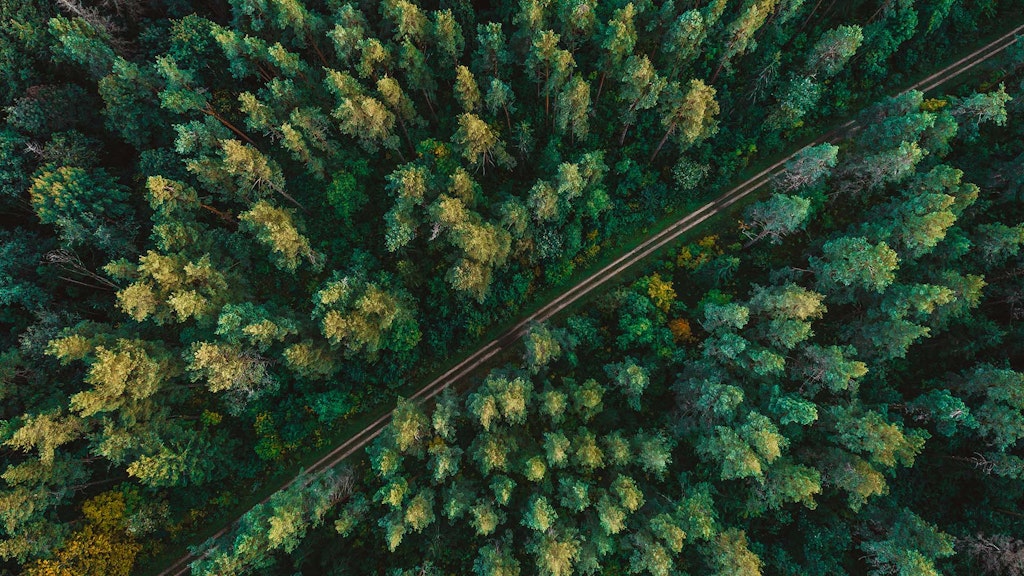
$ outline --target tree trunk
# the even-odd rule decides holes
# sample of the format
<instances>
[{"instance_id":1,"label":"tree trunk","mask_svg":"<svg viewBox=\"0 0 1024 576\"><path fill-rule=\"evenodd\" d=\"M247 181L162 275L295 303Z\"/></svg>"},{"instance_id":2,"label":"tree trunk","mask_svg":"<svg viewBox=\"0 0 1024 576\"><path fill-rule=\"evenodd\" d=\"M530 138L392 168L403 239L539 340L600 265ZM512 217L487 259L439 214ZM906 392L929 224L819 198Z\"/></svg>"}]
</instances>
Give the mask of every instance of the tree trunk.
<instances>
[{"instance_id":1,"label":"tree trunk","mask_svg":"<svg viewBox=\"0 0 1024 576\"><path fill-rule=\"evenodd\" d=\"M634 117L637 105L638 105L640 98L637 98L629 107L625 114L627 120L624 124L623 130L620 136L619 145L621 146L623 143L627 132L632 123L637 119Z\"/></svg>"},{"instance_id":2,"label":"tree trunk","mask_svg":"<svg viewBox=\"0 0 1024 576\"><path fill-rule=\"evenodd\" d=\"M310 32L307 32L307 40L312 46L320 61L324 67L331 68L326 58L320 49L317 42Z\"/></svg>"},{"instance_id":3,"label":"tree trunk","mask_svg":"<svg viewBox=\"0 0 1024 576\"><path fill-rule=\"evenodd\" d=\"M225 222L234 225L236 225L234 218L228 213L220 210L212 206L205 204L200 203L200 207L214 214L219 218Z\"/></svg>"},{"instance_id":4,"label":"tree trunk","mask_svg":"<svg viewBox=\"0 0 1024 576\"><path fill-rule=\"evenodd\" d=\"M724 58L720 60L719 64L714 73L710 79L708 83L709 85L713 85L719 76L719 75L723 68L725 63L725 59Z\"/></svg>"},{"instance_id":5,"label":"tree trunk","mask_svg":"<svg viewBox=\"0 0 1024 576\"><path fill-rule=\"evenodd\" d=\"M653 162L655 158L658 154L669 137L676 127L676 123L672 123L666 132L653 153L650 158L649 162Z\"/></svg>"},{"instance_id":6,"label":"tree trunk","mask_svg":"<svg viewBox=\"0 0 1024 576\"><path fill-rule=\"evenodd\" d=\"M432 105L431 100L429 94L425 89L421 89L422 93L430 111L432 117L437 124L438 119L436 113Z\"/></svg>"},{"instance_id":7,"label":"tree trunk","mask_svg":"<svg viewBox=\"0 0 1024 576\"><path fill-rule=\"evenodd\" d=\"M309 214L309 211L300 203L283 189L274 189L297 207L301 209L304 213Z\"/></svg>"},{"instance_id":8,"label":"tree trunk","mask_svg":"<svg viewBox=\"0 0 1024 576\"><path fill-rule=\"evenodd\" d=\"M415 147L413 142L410 137L406 127L405 123L400 116L396 114L396 118L402 130L406 140L410 148L410 153L415 155Z\"/></svg>"},{"instance_id":9,"label":"tree trunk","mask_svg":"<svg viewBox=\"0 0 1024 576\"><path fill-rule=\"evenodd\" d=\"M253 146L258 148L255 142L243 132L217 113L208 103L207 106L201 111L213 117L226 127Z\"/></svg>"},{"instance_id":10,"label":"tree trunk","mask_svg":"<svg viewBox=\"0 0 1024 576\"><path fill-rule=\"evenodd\" d=\"M761 240L769 234L766 230L760 234L751 238L750 240L743 245L742 249L745 250Z\"/></svg>"},{"instance_id":11,"label":"tree trunk","mask_svg":"<svg viewBox=\"0 0 1024 576\"><path fill-rule=\"evenodd\" d=\"M545 90L545 117L548 118L549 116L549 109L550 91ZM550 78L550 65L545 70L545 89Z\"/></svg>"},{"instance_id":12,"label":"tree trunk","mask_svg":"<svg viewBox=\"0 0 1024 576\"><path fill-rule=\"evenodd\" d=\"M623 146L624 140L631 123L626 123L620 135L619 142L619 146Z\"/></svg>"},{"instance_id":13,"label":"tree trunk","mask_svg":"<svg viewBox=\"0 0 1024 576\"><path fill-rule=\"evenodd\" d=\"M881 13L890 6L893 0L886 0L872 15L868 20L868 25L872 24Z\"/></svg>"},{"instance_id":14,"label":"tree trunk","mask_svg":"<svg viewBox=\"0 0 1024 576\"><path fill-rule=\"evenodd\" d=\"M65 276L58 276L59 279L76 284L82 286L95 289L107 291L112 291L113 289L108 287L91 284L84 282L79 281Z\"/></svg>"},{"instance_id":15,"label":"tree trunk","mask_svg":"<svg viewBox=\"0 0 1024 576\"><path fill-rule=\"evenodd\" d=\"M724 56L720 61L718 66L715 72L711 78L708 82L709 85L713 85L717 79L725 64L727 60ZM727 54L735 44L737 40L735 33L723 52Z\"/></svg>"},{"instance_id":16,"label":"tree trunk","mask_svg":"<svg viewBox=\"0 0 1024 576\"><path fill-rule=\"evenodd\" d=\"M814 7L810 12L807 17L805 21L797 32L797 34L801 33L806 27L809 23L821 5L824 0L818 0Z\"/></svg>"},{"instance_id":17,"label":"tree trunk","mask_svg":"<svg viewBox=\"0 0 1024 576\"><path fill-rule=\"evenodd\" d=\"M268 83L276 77L272 74L261 65L257 63L255 66L262 78L265 83Z\"/></svg>"}]
</instances>

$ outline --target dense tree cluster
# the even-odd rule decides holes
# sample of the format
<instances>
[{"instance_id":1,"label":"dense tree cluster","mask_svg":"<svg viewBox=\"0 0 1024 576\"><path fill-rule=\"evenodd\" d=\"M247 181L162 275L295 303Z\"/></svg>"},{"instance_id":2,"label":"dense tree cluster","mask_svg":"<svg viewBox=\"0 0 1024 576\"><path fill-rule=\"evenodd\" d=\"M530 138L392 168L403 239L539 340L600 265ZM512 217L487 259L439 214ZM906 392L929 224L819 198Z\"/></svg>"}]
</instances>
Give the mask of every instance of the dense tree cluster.
<instances>
[{"instance_id":1,"label":"dense tree cluster","mask_svg":"<svg viewBox=\"0 0 1024 576\"><path fill-rule=\"evenodd\" d=\"M346 421L387 406L461 351L661 218L704 203L759 156L808 138L934 67L936 52L953 55L1023 8L1021 0L610 0L521 0L488 4L463 0L0 0L0 572L117 574L186 544L209 523L222 522L273 474L292 470ZM916 343L953 334L985 305L1019 314L1014 277L1022 234L1009 206L1023 181L1019 151L988 133L1014 114L1023 52L1019 48L998 59L1004 76L977 92L935 101L910 93L871 110L853 150L813 147L791 163L770 198L751 207L736 242L751 250L735 252L712 240L691 246L675 268L652 275L598 317L566 329L535 327L527 343L528 365L495 376L494 386L519 386L519 400L496 388L468 404L450 400L453 427L430 453L412 421L411 439L394 438L403 465L426 459L446 477L472 471L464 489L482 492L500 471L512 506L534 511L526 524L495 508L487 565L532 571L538 557L554 572L590 553L596 564L615 552L572 544L602 522L590 504L570 513L557 491L522 501L513 487L548 482L554 468L528 439L564 422L536 416L558 408L556 385L567 379L564 411L570 450L618 430L631 455L616 462L598 440L573 482L602 484L590 500L638 537L636 567L663 565L681 550L677 530L687 531L724 570L760 564L753 528L715 519L704 531L676 524L683 514L650 493L681 448L693 459L738 450L718 474L665 493L708 507L720 482L770 482L776 466L801 467L786 426L808 427L807 443L854 423L834 460L885 475L926 451L921 425L982 437L995 448L955 454L993 473L1014 469L1013 371L984 351L1014 342L998 317L963 328L954 348L970 357L921 381L961 382L948 394L921 392L887 411L838 401L815 412L793 394L754 396L722 378L741 369L773 380L793 354L805 359L806 392L842 394L879 361L907 371ZM203 570L219 572L269 564L260 554L293 550L308 524L321 522L342 491L333 480L304 495L286 494L254 511L237 546L221 546ZM636 432L636 410L670 395L659 359L683 358L700 341L708 357L686 364L684 381L707 394L707 413L702 441L671 425ZM399 551L440 517L444 486L425 477L408 479L410 503L396 495L388 530ZM751 291L727 291L753 264L763 266L809 235L822 242ZM966 178L971 162L939 163L963 142L993 142L991 156ZM678 270L723 287L680 313L691 292ZM924 515L887 509L877 522L920 532ZM839 343L806 344L828 309ZM1011 533L996 530L977 537L972 554L997 567L985 545ZM906 444L873 460L871 443L900 433ZM502 537L527 547L534 556L509 559ZM865 498L880 490L852 479L842 485ZM460 444L477 427L492 446ZM972 419L936 416L964 404ZM564 363L602 367L574 377ZM886 419L898 412L916 424L902 428ZM992 200L969 182L1006 191ZM860 548L875 558L897 558L891 550ZM602 345L623 353L593 362ZM364 515L389 504L367 497ZM941 559L947 548L935 545L925 560ZM866 211L871 217L852 223L844 215Z\"/></svg>"},{"instance_id":2,"label":"dense tree cluster","mask_svg":"<svg viewBox=\"0 0 1024 576\"><path fill-rule=\"evenodd\" d=\"M364 488L341 507L333 527L345 540L324 530L313 537L306 552L278 563L282 574L296 568L336 574L363 573L347 559L376 562L368 571L392 574L816 574L1019 574L1022 570L1018 502L1024 495L1024 383L1022 327L1018 299L1024 225L1019 185L1006 181L1024 151L1020 126L1006 130L1004 88L934 102L913 91L885 100L862 115L863 130L847 144L808 147L774 180L775 195L745 207L740 229L684 246L632 285L603 295L595 309L550 326L533 326L525 338L523 361L494 370L466 396L447 392L431 408L401 401L389 427L370 449ZM956 137L959 107L984 100L992 102L985 124ZM980 136L987 152L972 150Z\"/></svg>"}]
</instances>

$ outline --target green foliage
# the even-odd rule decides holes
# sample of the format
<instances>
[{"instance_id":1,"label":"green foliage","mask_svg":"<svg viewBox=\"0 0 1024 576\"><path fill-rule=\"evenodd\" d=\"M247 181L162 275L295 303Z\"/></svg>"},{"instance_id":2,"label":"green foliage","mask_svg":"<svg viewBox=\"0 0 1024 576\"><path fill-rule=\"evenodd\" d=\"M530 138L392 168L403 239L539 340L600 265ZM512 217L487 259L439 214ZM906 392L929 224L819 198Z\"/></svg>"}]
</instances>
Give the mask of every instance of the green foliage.
<instances>
[{"instance_id":1,"label":"green foliage","mask_svg":"<svg viewBox=\"0 0 1024 576\"><path fill-rule=\"evenodd\" d=\"M645 389L649 383L649 377L646 370L629 358L625 363L605 366L605 372L613 379L613 383L621 389L626 397L630 407L637 411L641 410L640 400Z\"/></svg>"},{"instance_id":2,"label":"green foliage","mask_svg":"<svg viewBox=\"0 0 1024 576\"><path fill-rule=\"evenodd\" d=\"M464 398L445 394L436 405L401 402L350 499L343 479L305 478L258 507L196 562L195 573L327 573L344 569L406 574L714 573L977 572L972 559L934 543L911 549L903 541L1020 533L1011 511L1020 498L1019 297L1021 242L1020 50L986 61L985 85L927 96L905 87L932 73L937 54L959 59L971 44L1020 16L1021 0L613 2L562 0L512 3L264 0L142 2L137 0L0 1L0 400L0 554L8 571L123 574L185 544L333 438L342 423L381 411L489 332L617 252L625 240L645 238L664 216L703 206L749 168L866 110L848 140L808 147L770 181L776 195L751 199L744 235L722 219L713 236L637 274L641 282L592 297L576 320L527 328L523 364L494 372ZM341 499L335 525L354 545L297 546ZM960 515L936 506L965 495L986 507Z\"/></svg>"},{"instance_id":3,"label":"green foliage","mask_svg":"<svg viewBox=\"0 0 1024 576\"><path fill-rule=\"evenodd\" d=\"M846 287L881 292L893 282L898 264L897 254L883 242L872 245L863 237L844 237L826 243L822 248L823 257L813 259L811 263L818 277L818 289L828 293L835 293Z\"/></svg>"},{"instance_id":4,"label":"green foliage","mask_svg":"<svg viewBox=\"0 0 1024 576\"><path fill-rule=\"evenodd\" d=\"M518 560L510 553L508 541L499 541L493 544L481 548L473 566L473 572L478 576L518 576L521 572L521 566Z\"/></svg>"},{"instance_id":5,"label":"green foliage","mask_svg":"<svg viewBox=\"0 0 1024 576\"><path fill-rule=\"evenodd\" d=\"M112 40L108 30L104 29L104 22L90 14L89 20L79 17L70 19L59 16L52 18L49 23L50 33L60 42L51 47L58 61L67 61L87 69L96 76L103 76L111 69L116 55L110 44Z\"/></svg>"},{"instance_id":6,"label":"green foliage","mask_svg":"<svg viewBox=\"0 0 1024 576\"><path fill-rule=\"evenodd\" d=\"M973 140L977 138L979 126L984 123L992 123L998 126L1004 126L1007 121L1006 104L1012 99L1001 84L997 91L989 93L977 93L965 98L957 99L953 103L952 113L957 120L959 125L964 131L968 140Z\"/></svg>"},{"instance_id":7,"label":"green foliage","mask_svg":"<svg viewBox=\"0 0 1024 576\"><path fill-rule=\"evenodd\" d=\"M197 574L239 574L272 566L271 555L275 550L292 551L311 527L319 526L332 504L345 495L345 476L331 473L307 481L302 475L288 489L275 493L267 502L257 506L246 513L235 528L231 544L201 558L192 568Z\"/></svg>"},{"instance_id":8,"label":"green foliage","mask_svg":"<svg viewBox=\"0 0 1024 576\"><path fill-rule=\"evenodd\" d=\"M413 451L424 438L428 429L428 419L413 402L400 399L395 410L392 414L392 422L391 427L394 437L393 441L400 453L407 453Z\"/></svg>"},{"instance_id":9,"label":"green foliage","mask_svg":"<svg viewBox=\"0 0 1024 576\"><path fill-rule=\"evenodd\" d=\"M128 192L102 170L91 171L77 167L48 165L34 177L29 190L32 206L41 223L54 225L59 229L65 243L71 246L94 244L112 253L121 253L125 248L124 241L118 230L133 213L127 204Z\"/></svg>"},{"instance_id":10,"label":"green foliage","mask_svg":"<svg viewBox=\"0 0 1024 576\"><path fill-rule=\"evenodd\" d=\"M116 491L103 493L83 503L82 512L86 519L85 526L71 535L62 547L55 551L52 558L35 562L28 567L26 574L41 576L56 574L110 575L125 576L129 574L142 547L127 530L126 506L124 494Z\"/></svg>"},{"instance_id":11,"label":"green foliage","mask_svg":"<svg viewBox=\"0 0 1024 576\"><path fill-rule=\"evenodd\" d=\"M937 559L953 555L953 539L948 535L943 533L908 510L904 509L898 513L886 538L862 543L862 548L869 556L869 563L876 567L874 573L899 573L927 575L932 574L939 574L933 563Z\"/></svg>"},{"instance_id":12,"label":"green foliage","mask_svg":"<svg viewBox=\"0 0 1024 576\"><path fill-rule=\"evenodd\" d=\"M373 356L385 349L402 352L412 349L421 336L416 319L407 295L404 291L386 291L379 283L368 281L359 275L335 275L334 279L326 283L314 296L316 314L321 320L322 333L332 345L340 346L352 353L362 353Z\"/></svg>"},{"instance_id":13,"label":"green foliage","mask_svg":"<svg viewBox=\"0 0 1024 576\"><path fill-rule=\"evenodd\" d=\"M525 339L526 355L525 360L527 365L533 372L537 372L550 362L557 359L563 352L557 336L557 332L553 332L543 325L537 324L530 327Z\"/></svg>"},{"instance_id":14,"label":"green foliage","mask_svg":"<svg viewBox=\"0 0 1024 576\"><path fill-rule=\"evenodd\" d=\"M803 224L808 216L810 208L810 200L796 196L787 196L775 193L770 199L751 205L746 211L745 216L752 230L746 233L750 239L748 246L764 238L769 238L775 243L781 242L782 237L797 231Z\"/></svg>"},{"instance_id":15,"label":"green foliage","mask_svg":"<svg viewBox=\"0 0 1024 576\"><path fill-rule=\"evenodd\" d=\"M715 573L722 576L731 576L748 575L757 576L761 574L762 561L748 548L748 541L744 532L736 529L728 529L720 534L714 545L714 558L717 569Z\"/></svg>"},{"instance_id":16,"label":"green foliage","mask_svg":"<svg viewBox=\"0 0 1024 576\"><path fill-rule=\"evenodd\" d=\"M780 88L775 95L779 106L766 118L765 125L769 130L775 132L789 130L801 127L807 114L815 109L821 97L822 87L811 78L806 76L794 78Z\"/></svg>"},{"instance_id":17,"label":"green foliage","mask_svg":"<svg viewBox=\"0 0 1024 576\"><path fill-rule=\"evenodd\" d=\"M843 69L860 47L864 39L863 31L860 26L841 26L823 33L812 49L811 53L808 58L808 67L813 75L820 74L825 77L833 76Z\"/></svg>"}]
</instances>

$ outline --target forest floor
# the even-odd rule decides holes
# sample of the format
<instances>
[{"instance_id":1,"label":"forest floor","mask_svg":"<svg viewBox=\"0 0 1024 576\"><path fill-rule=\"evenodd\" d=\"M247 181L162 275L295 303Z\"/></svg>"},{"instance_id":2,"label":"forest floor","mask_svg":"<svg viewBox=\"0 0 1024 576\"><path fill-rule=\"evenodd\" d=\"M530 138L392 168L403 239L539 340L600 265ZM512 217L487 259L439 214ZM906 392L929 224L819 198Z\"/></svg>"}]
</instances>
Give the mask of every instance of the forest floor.
<instances>
[{"instance_id":1,"label":"forest floor","mask_svg":"<svg viewBox=\"0 0 1024 576\"><path fill-rule=\"evenodd\" d=\"M749 167L741 177L743 181L715 199L681 218L675 218L671 212L644 230L652 233L630 239L606 251L603 257L588 268L597 272L583 271L573 276L569 288L554 288L536 295L536 305L511 326L499 326L487 332L480 340L486 343L467 355L453 359L441 374L424 387L405 391L409 398L426 402L449 386L468 387L472 376L481 368L495 365L507 359L532 323L544 321L578 306L586 296L596 296L609 288L637 275L639 264L699 235L734 222L743 206L757 199L758 194L786 162L807 146L841 140L857 127L854 120L833 127L818 137ZM308 480L358 453L384 429L390 418L390 410L351 419L337 430L331 448L310 454L306 459L303 478ZM917 81L902 91L917 90L928 92L954 81L963 82L966 74L1015 43L1015 35L1024 31L1024 25L1018 25L1007 31L996 32L979 41L985 44L965 56L950 56L939 70ZM172 548L157 556L138 573L146 575L179 576L189 573L189 565L196 555ZM267 480L236 507L235 512L243 512L259 502L266 502L270 495L292 485L299 476L280 474ZM212 540L227 534L236 523L232 522L218 529L214 525L197 536Z\"/></svg>"}]
</instances>

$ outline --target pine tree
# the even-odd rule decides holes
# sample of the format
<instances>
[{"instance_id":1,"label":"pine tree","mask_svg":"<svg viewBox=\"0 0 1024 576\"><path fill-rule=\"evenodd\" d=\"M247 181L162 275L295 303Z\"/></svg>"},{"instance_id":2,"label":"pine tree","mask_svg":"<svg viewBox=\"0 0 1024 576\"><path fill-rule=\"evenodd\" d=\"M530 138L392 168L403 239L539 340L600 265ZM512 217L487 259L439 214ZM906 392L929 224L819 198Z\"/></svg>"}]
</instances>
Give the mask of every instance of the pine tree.
<instances>
[{"instance_id":1,"label":"pine tree","mask_svg":"<svg viewBox=\"0 0 1024 576\"><path fill-rule=\"evenodd\" d=\"M464 157L475 166L480 167L486 174L486 166L495 164L506 169L511 169L516 165L516 161L507 153L504 143L500 140L498 132L474 114L465 113L458 116L459 129L452 140L462 149Z\"/></svg>"},{"instance_id":2,"label":"pine tree","mask_svg":"<svg viewBox=\"0 0 1024 576\"><path fill-rule=\"evenodd\" d=\"M539 91L544 94L545 102L545 116L550 116L550 101L552 96L556 96L571 76L576 64L570 52L559 47L560 36L549 29L541 32L533 39L526 63L527 71L531 77L539 86Z\"/></svg>"},{"instance_id":3,"label":"pine tree","mask_svg":"<svg viewBox=\"0 0 1024 576\"><path fill-rule=\"evenodd\" d=\"M467 67L461 65L456 68L455 95L465 113L474 113L481 107L481 95L476 81L473 75Z\"/></svg>"},{"instance_id":4,"label":"pine tree","mask_svg":"<svg viewBox=\"0 0 1024 576\"><path fill-rule=\"evenodd\" d=\"M436 48L441 54L443 58L442 64L454 65L462 55L465 45L465 40L459 23L450 9L433 11L434 19L432 33L432 39Z\"/></svg>"},{"instance_id":5,"label":"pine tree","mask_svg":"<svg viewBox=\"0 0 1024 576\"><path fill-rule=\"evenodd\" d=\"M81 438L85 430L84 421L76 415L64 414L61 409L53 412L25 415L17 427L4 442L4 446L23 452L33 451L37 453L40 463L48 468L54 464L58 448ZM102 407L110 410L117 409L116 405L108 405Z\"/></svg>"},{"instance_id":6,"label":"pine tree","mask_svg":"<svg viewBox=\"0 0 1024 576\"><path fill-rule=\"evenodd\" d=\"M624 63L622 79L623 88L619 95L628 105L623 114L623 128L619 138L619 145L623 145L628 128L635 122L639 111L650 109L657 105L660 94L667 84L667 80L659 75L646 55L638 57L632 56Z\"/></svg>"},{"instance_id":7,"label":"pine tree","mask_svg":"<svg viewBox=\"0 0 1024 576\"><path fill-rule=\"evenodd\" d=\"M978 136L979 126L984 123L992 123L998 126L1005 126L1007 121L1006 105L1011 99L1004 86L1000 84L999 89L990 93L976 93L968 97L954 100L951 112L958 121L958 124L968 140L975 140Z\"/></svg>"},{"instance_id":8,"label":"pine tree","mask_svg":"<svg viewBox=\"0 0 1024 576\"><path fill-rule=\"evenodd\" d=\"M797 77L782 85L775 96L778 102L778 106L765 120L765 126L771 131L776 132L799 127L804 123L804 118L807 113L815 109L822 95L822 86L815 82L812 77Z\"/></svg>"},{"instance_id":9,"label":"pine tree","mask_svg":"<svg viewBox=\"0 0 1024 576\"><path fill-rule=\"evenodd\" d=\"M277 208L264 201L259 201L253 208L238 217L245 229L250 230L260 242L268 246L276 265L283 270L291 272L295 271L301 259L307 259L313 269L318 270L323 266L323 257L311 248L308 239L302 235L291 213L283 209Z\"/></svg>"},{"instance_id":10,"label":"pine tree","mask_svg":"<svg viewBox=\"0 0 1024 576\"><path fill-rule=\"evenodd\" d=\"M749 544L744 531L733 528L729 528L719 534L712 547L711 553L713 562L717 569L716 574L720 576L760 576L763 564L762 560L749 549Z\"/></svg>"},{"instance_id":11,"label":"pine tree","mask_svg":"<svg viewBox=\"0 0 1024 576\"><path fill-rule=\"evenodd\" d=\"M811 76L821 75L826 78L833 76L840 72L858 50L864 39L863 31L859 26L850 25L848 26L841 26L823 33L813 47L808 59L808 69Z\"/></svg>"},{"instance_id":12,"label":"pine tree","mask_svg":"<svg viewBox=\"0 0 1024 576\"><path fill-rule=\"evenodd\" d=\"M852 287L882 292L895 280L895 271L899 265L897 254L883 242L872 245L863 237L842 237L825 243L822 249L822 258L812 257L811 266L817 275L819 290L827 294L836 292L843 287Z\"/></svg>"},{"instance_id":13,"label":"pine tree","mask_svg":"<svg viewBox=\"0 0 1024 576\"><path fill-rule=\"evenodd\" d=\"M750 228L744 231L749 240L744 247L748 248L764 238L770 238L773 243L780 243L784 237L797 231L803 226L809 215L810 207L810 200L797 196L788 196L775 193L767 200L753 204L745 212L746 225Z\"/></svg>"},{"instance_id":14,"label":"pine tree","mask_svg":"<svg viewBox=\"0 0 1024 576\"><path fill-rule=\"evenodd\" d=\"M213 118L248 143L256 144L251 138L235 126L223 115L214 108L211 102L202 89L196 86L196 73L186 68L181 68L176 60L171 55L156 58L156 70L164 80L164 87L159 96L162 107L178 114L185 114L189 112L200 112Z\"/></svg>"},{"instance_id":15,"label":"pine tree","mask_svg":"<svg viewBox=\"0 0 1024 576\"><path fill-rule=\"evenodd\" d=\"M905 508L897 514L885 539L872 539L861 544L861 548L868 556L868 562L878 570L882 570L912 574L939 574L934 565L935 560L953 555L954 550L952 537L942 532Z\"/></svg>"},{"instance_id":16,"label":"pine tree","mask_svg":"<svg viewBox=\"0 0 1024 576\"><path fill-rule=\"evenodd\" d=\"M782 192L787 193L815 186L828 176L837 163L839 148L832 144L823 144L807 147L801 150L790 160L786 162L784 170L773 178L773 184Z\"/></svg>"},{"instance_id":17,"label":"pine tree","mask_svg":"<svg viewBox=\"0 0 1024 576\"><path fill-rule=\"evenodd\" d=\"M661 49L669 54L672 72L671 76L675 76L681 68L692 61L697 55L708 34L708 25L700 10L690 10L683 13L673 22L666 35L666 40Z\"/></svg>"},{"instance_id":18,"label":"pine tree","mask_svg":"<svg viewBox=\"0 0 1024 576\"><path fill-rule=\"evenodd\" d=\"M557 130L562 133L570 132L574 140L585 140L589 132L589 119L591 112L590 85L577 75L570 80L559 94L556 101L556 117L555 122Z\"/></svg>"},{"instance_id":19,"label":"pine tree","mask_svg":"<svg viewBox=\"0 0 1024 576\"><path fill-rule=\"evenodd\" d=\"M373 358L383 349L401 353L413 350L421 336L415 310L408 294L400 288L384 289L379 282L371 281L358 273L346 275L335 273L334 277L323 285L314 296L315 309L314 314L320 321L321 331L331 344L341 346L350 353L361 353Z\"/></svg>"},{"instance_id":20,"label":"pine tree","mask_svg":"<svg viewBox=\"0 0 1024 576\"><path fill-rule=\"evenodd\" d=\"M746 5L739 16L729 24L726 30L727 41L721 55L718 66L709 83L714 84L723 68L731 69L733 59L745 54L756 47L755 34L764 24L768 16L776 6L779 0L757 0Z\"/></svg>"},{"instance_id":21,"label":"pine tree","mask_svg":"<svg viewBox=\"0 0 1024 576\"><path fill-rule=\"evenodd\" d=\"M121 255L125 250L126 234L117 230L119 225L130 224L132 212L127 203L127 190L101 169L92 171L76 167L50 165L46 166L36 174L28 191L32 206L41 223L56 225L60 232L67 247L95 246L113 255Z\"/></svg>"},{"instance_id":22,"label":"pine tree","mask_svg":"<svg viewBox=\"0 0 1024 576\"><path fill-rule=\"evenodd\" d=\"M80 66L86 67L97 78L102 77L109 73L118 55L113 47L116 41L110 36L109 23L96 13L85 11L81 14L87 18L77 17L70 19L60 16L52 18L49 22L50 33L59 41L53 48L58 59L70 61Z\"/></svg>"},{"instance_id":23,"label":"pine tree","mask_svg":"<svg viewBox=\"0 0 1024 576\"><path fill-rule=\"evenodd\" d=\"M515 96L510 87L500 80L496 78L492 78L490 86L485 97L485 103L488 110L491 114L497 116L499 110L503 111L506 122L507 130L512 131L511 114L516 111L514 103ZM588 105L589 103L589 92L588 94Z\"/></svg>"},{"instance_id":24,"label":"pine tree","mask_svg":"<svg viewBox=\"0 0 1024 576\"><path fill-rule=\"evenodd\" d=\"M608 22L600 45L604 51L600 65L601 71L601 77L598 87L595 102L599 101L606 79L610 75L617 76L621 67L632 55L638 39L634 21L637 10L631 1L621 8L616 9L612 17Z\"/></svg>"},{"instance_id":25,"label":"pine tree","mask_svg":"<svg viewBox=\"0 0 1024 576\"><path fill-rule=\"evenodd\" d=\"M473 571L476 576L519 576L521 572L521 564L512 554L513 542L506 538L494 542L480 549L473 565Z\"/></svg>"},{"instance_id":26,"label":"pine tree","mask_svg":"<svg viewBox=\"0 0 1024 576\"><path fill-rule=\"evenodd\" d=\"M332 114L340 123L339 127L342 132L356 139L369 152L376 151L380 145L393 150L399 147L399 139L394 133L396 116L384 103L367 94L359 82L346 73L329 70L326 81L329 89L335 94L338 104Z\"/></svg>"},{"instance_id":27,"label":"pine tree","mask_svg":"<svg viewBox=\"0 0 1024 576\"><path fill-rule=\"evenodd\" d=\"M688 92L684 95L677 83L669 84L662 105L663 109L662 124L666 127L666 131L651 157L652 162L671 135L677 134L682 150L687 149L693 144L716 133L719 125L716 117L720 111L716 98L716 90L698 79L690 80Z\"/></svg>"},{"instance_id":28,"label":"pine tree","mask_svg":"<svg viewBox=\"0 0 1024 576\"><path fill-rule=\"evenodd\" d=\"M474 55L474 68L481 74L486 74L496 79L500 79L506 70L506 66L512 60L512 55L508 49L507 42L501 23L497 22L490 22L477 25L477 49Z\"/></svg>"}]
</instances>

